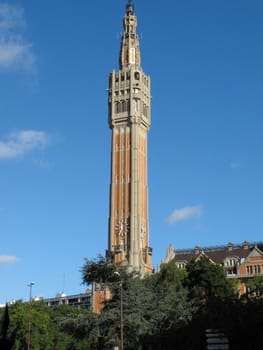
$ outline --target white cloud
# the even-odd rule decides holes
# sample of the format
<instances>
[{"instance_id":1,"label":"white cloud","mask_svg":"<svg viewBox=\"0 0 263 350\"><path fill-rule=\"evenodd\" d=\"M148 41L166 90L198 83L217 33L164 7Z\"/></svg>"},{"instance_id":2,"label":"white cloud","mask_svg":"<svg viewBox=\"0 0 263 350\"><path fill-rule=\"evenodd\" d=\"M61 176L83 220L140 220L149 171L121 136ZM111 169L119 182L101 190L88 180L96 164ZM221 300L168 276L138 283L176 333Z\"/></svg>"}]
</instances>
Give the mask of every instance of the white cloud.
<instances>
[{"instance_id":1,"label":"white cloud","mask_svg":"<svg viewBox=\"0 0 263 350\"><path fill-rule=\"evenodd\" d=\"M35 149L40 149L46 146L48 142L48 137L46 133L41 131L31 130L27 130L14 133L10 134L6 139L2 141L0 139L0 159L9 159L19 157Z\"/></svg>"},{"instance_id":2,"label":"white cloud","mask_svg":"<svg viewBox=\"0 0 263 350\"><path fill-rule=\"evenodd\" d=\"M202 205L198 205L196 206L188 207L184 207L179 209L175 209L169 217L168 219L168 223L171 224L176 223L174 222L184 221L189 219L201 217L203 212L203 207Z\"/></svg>"},{"instance_id":3,"label":"white cloud","mask_svg":"<svg viewBox=\"0 0 263 350\"><path fill-rule=\"evenodd\" d=\"M14 263L18 261L18 258L16 256L0 255L0 264L9 264Z\"/></svg>"},{"instance_id":4,"label":"white cloud","mask_svg":"<svg viewBox=\"0 0 263 350\"><path fill-rule=\"evenodd\" d=\"M24 69L28 70L32 68L35 61L35 57L32 48L32 44L26 40L26 38L22 35L26 27L26 21L25 21L23 8L16 5L12 5L3 3L0 6L0 69Z\"/></svg>"},{"instance_id":5,"label":"white cloud","mask_svg":"<svg viewBox=\"0 0 263 350\"><path fill-rule=\"evenodd\" d=\"M5 3L1 3L3 4L0 4L0 30L11 30L14 28L23 28L27 25L26 24L24 17L24 13L23 8Z\"/></svg>"}]
</instances>

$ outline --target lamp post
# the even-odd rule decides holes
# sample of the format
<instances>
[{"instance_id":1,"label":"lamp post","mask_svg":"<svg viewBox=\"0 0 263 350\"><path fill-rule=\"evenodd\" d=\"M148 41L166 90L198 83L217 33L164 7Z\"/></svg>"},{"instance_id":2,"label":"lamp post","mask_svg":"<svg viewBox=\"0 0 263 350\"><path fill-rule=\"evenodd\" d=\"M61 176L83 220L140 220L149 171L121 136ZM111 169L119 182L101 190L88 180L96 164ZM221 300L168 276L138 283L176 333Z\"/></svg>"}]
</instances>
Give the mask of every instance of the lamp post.
<instances>
[{"instance_id":1,"label":"lamp post","mask_svg":"<svg viewBox=\"0 0 263 350\"><path fill-rule=\"evenodd\" d=\"M123 313L123 287L121 278L120 273L116 271L114 274L119 277L120 283L119 288L120 286L120 350L123 350L124 338L124 334L123 330L124 326Z\"/></svg>"},{"instance_id":2,"label":"lamp post","mask_svg":"<svg viewBox=\"0 0 263 350\"><path fill-rule=\"evenodd\" d=\"M30 290L29 295L29 306L28 323L28 329L27 346L27 350L30 350L31 334L31 325L32 309L32 286L35 285L35 282L30 282L30 283L26 285L28 286Z\"/></svg>"}]
</instances>

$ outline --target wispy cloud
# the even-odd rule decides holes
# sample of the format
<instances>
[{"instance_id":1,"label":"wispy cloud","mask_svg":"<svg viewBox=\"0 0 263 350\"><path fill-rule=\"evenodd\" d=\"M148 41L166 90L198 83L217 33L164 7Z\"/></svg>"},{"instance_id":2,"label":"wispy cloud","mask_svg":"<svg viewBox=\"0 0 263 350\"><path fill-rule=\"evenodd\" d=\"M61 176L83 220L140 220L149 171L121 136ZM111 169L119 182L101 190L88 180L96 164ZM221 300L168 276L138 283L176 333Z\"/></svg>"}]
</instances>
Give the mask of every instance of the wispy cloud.
<instances>
[{"instance_id":1,"label":"wispy cloud","mask_svg":"<svg viewBox=\"0 0 263 350\"><path fill-rule=\"evenodd\" d=\"M233 170L241 169L244 168L243 164L240 164L242 163L236 161L232 161L230 164L230 168Z\"/></svg>"},{"instance_id":2,"label":"wispy cloud","mask_svg":"<svg viewBox=\"0 0 263 350\"><path fill-rule=\"evenodd\" d=\"M38 168L46 169L50 169L54 167L54 163L50 162L51 161L41 160L35 160L34 163Z\"/></svg>"},{"instance_id":3,"label":"wispy cloud","mask_svg":"<svg viewBox=\"0 0 263 350\"><path fill-rule=\"evenodd\" d=\"M9 264L17 262L19 260L16 256L0 255L0 264Z\"/></svg>"},{"instance_id":4,"label":"wispy cloud","mask_svg":"<svg viewBox=\"0 0 263 350\"><path fill-rule=\"evenodd\" d=\"M48 137L46 133L41 131L31 130L24 130L26 131L21 131L8 135L4 140L0 140L0 159L10 159L20 157L31 151L35 149L42 149L47 145L48 141Z\"/></svg>"},{"instance_id":5,"label":"wispy cloud","mask_svg":"<svg viewBox=\"0 0 263 350\"><path fill-rule=\"evenodd\" d=\"M171 224L176 223L174 222L184 221L189 219L201 217L203 213L203 206L201 205L196 205L198 206L194 206L184 207L179 209L175 209L169 217L168 219L168 223Z\"/></svg>"},{"instance_id":6,"label":"wispy cloud","mask_svg":"<svg viewBox=\"0 0 263 350\"><path fill-rule=\"evenodd\" d=\"M23 8L17 5L11 5L3 2L0 6L0 70L14 69L18 69L29 70L34 67L35 57L32 47L32 44L25 38L24 34L26 27L26 21L24 16L24 12Z\"/></svg>"}]
</instances>

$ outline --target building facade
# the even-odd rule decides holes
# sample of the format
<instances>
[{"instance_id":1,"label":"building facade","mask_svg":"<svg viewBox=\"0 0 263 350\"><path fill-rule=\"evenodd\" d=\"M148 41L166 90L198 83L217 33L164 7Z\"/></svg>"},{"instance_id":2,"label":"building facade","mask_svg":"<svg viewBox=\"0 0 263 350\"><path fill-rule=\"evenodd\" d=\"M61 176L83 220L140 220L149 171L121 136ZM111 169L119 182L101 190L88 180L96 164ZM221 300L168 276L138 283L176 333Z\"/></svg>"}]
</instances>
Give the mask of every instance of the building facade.
<instances>
[{"instance_id":1,"label":"building facade","mask_svg":"<svg viewBox=\"0 0 263 350\"><path fill-rule=\"evenodd\" d=\"M142 275L148 272L152 272L152 264L151 260L152 250L149 246L148 196L147 165L147 136L151 122L151 113L150 78L142 71L140 55L139 40L136 32L137 20L135 15L133 2L129 1L126 7L126 11L123 21L124 30L122 35L119 59L119 71L110 73L108 91L109 125L111 129L111 170L109 224L109 232L107 256L115 262L117 266L125 267L130 272L134 271Z\"/></svg>"},{"instance_id":2,"label":"building facade","mask_svg":"<svg viewBox=\"0 0 263 350\"><path fill-rule=\"evenodd\" d=\"M51 307L59 305L68 305L73 306L79 308L89 309L92 310L92 294L91 290L87 290L86 293L82 293L73 295L67 295L64 293L58 293L55 297L51 298L44 299L42 298L34 298L32 299L36 301L39 300L43 300L46 305Z\"/></svg>"},{"instance_id":3,"label":"building facade","mask_svg":"<svg viewBox=\"0 0 263 350\"><path fill-rule=\"evenodd\" d=\"M235 245L229 242L226 246L218 247L211 247L203 248L196 246L192 249L182 250L176 251L171 244L168 248L166 256L162 263L167 263L170 261L175 261L178 268L185 268L190 260L197 260L204 256L208 257L211 262L221 265L223 267L228 278L234 278L239 280L239 292L241 296L247 292L247 282L252 278L256 276L263 275L263 251L262 249L263 245L261 242L256 244L256 243L251 244L245 240L242 245Z\"/></svg>"},{"instance_id":4,"label":"building facade","mask_svg":"<svg viewBox=\"0 0 263 350\"><path fill-rule=\"evenodd\" d=\"M67 295L64 293L59 293L55 295L57 296L50 298L46 298L38 296L34 296L31 300L35 302L44 302L47 306L52 307L60 305L68 305L83 309L86 309L93 310L92 290L88 290L84 293L77 294L71 295ZM15 300L7 302L9 306L10 305L15 304L15 303L21 301L19 300ZM6 304L0 304L0 308L4 308ZM28 303L28 301L25 302Z\"/></svg>"}]
</instances>

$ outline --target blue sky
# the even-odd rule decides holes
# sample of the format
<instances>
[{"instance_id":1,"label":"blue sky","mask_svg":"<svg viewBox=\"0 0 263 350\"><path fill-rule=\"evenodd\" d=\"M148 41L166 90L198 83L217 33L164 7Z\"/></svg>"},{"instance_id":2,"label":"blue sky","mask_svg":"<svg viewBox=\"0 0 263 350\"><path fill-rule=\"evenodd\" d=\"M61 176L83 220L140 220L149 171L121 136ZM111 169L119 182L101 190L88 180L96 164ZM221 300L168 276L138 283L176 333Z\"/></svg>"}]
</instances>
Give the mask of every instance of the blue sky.
<instances>
[{"instance_id":1,"label":"blue sky","mask_svg":"<svg viewBox=\"0 0 263 350\"><path fill-rule=\"evenodd\" d=\"M110 170L110 134L107 117L107 92L108 76L112 69L118 69L118 58L125 0L77 1L64 1L7 0L0 2L0 232L0 303L15 299L27 299L29 294L27 283L34 280L33 295L51 297L62 291L70 295L85 291L79 271L86 257L91 259L104 252L107 247L107 231ZM150 241L153 248L153 263L155 268L165 256L167 246L171 243L177 248L217 245L262 240L263 224L263 156L263 99L263 43L262 0L177 0L150 1L137 0L134 5L138 21L143 69L152 78L152 122L148 142Z\"/></svg>"}]
</instances>

